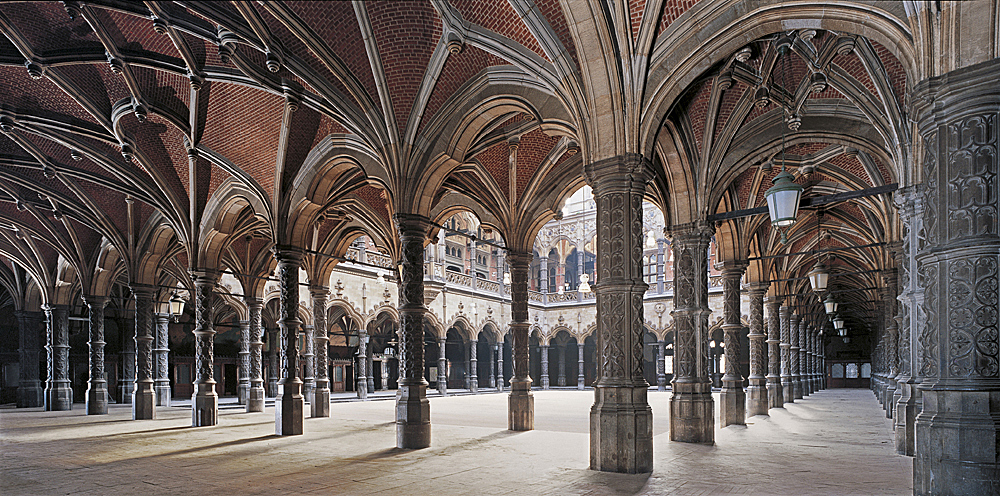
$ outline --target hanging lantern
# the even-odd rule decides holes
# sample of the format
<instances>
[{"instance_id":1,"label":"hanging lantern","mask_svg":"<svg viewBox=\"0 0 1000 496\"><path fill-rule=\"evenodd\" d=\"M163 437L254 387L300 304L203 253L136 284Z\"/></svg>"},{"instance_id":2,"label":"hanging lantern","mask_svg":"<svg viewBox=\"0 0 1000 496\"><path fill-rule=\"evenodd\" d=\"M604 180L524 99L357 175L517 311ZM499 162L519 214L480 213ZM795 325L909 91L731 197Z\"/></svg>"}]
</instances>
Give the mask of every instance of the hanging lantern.
<instances>
[{"instance_id":1,"label":"hanging lantern","mask_svg":"<svg viewBox=\"0 0 1000 496\"><path fill-rule=\"evenodd\" d=\"M817 262L816 264L808 274L809 281L814 292L822 292L826 290L828 285L829 275L825 265L821 262Z\"/></svg>"},{"instance_id":2,"label":"hanging lantern","mask_svg":"<svg viewBox=\"0 0 1000 496\"><path fill-rule=\"evenodd\" d=\"M800 201L803 190L802 186L793 182L794 176L784 169L773 179L773 186L766 191L765 195L772 225L776 227L788 227L794 224L796 220Z\"/></svg>"},{"instance_id":3,"label":"hanging lantern","mask_svg":"<svg viewBox=\"0 0 1000 496\"><path fill-rule=\"evenodd\" d=\"M176 291L175 291L169 301L169 311L175 322L183 312L185 304L185 302Z\"/></svg>"},{"instance_id":4,"label":"hanging lantern","mask_svg":"<svg viewBox=\"0 0 1000 496\"><path fill-rule=\"evenodd\" d=\"M511 276L509 272L504 272L502 281L504 285L510 285L511 283Z\"/></svg>"},{"instance_id":5,"label":"hanging lantern","mask_svg":"<svg viewBox=\"0 0 1000 496\"><path fill-rule=\"evenodd\" d=\"M835 329L842 335L846 334L845 323L844 318L839 315L833 319L833 324Z\"/></svg>"},{"instance_id":6,"label":"hanging lantern","mask_svg":"<svg viewBox=\"0 0 1000 496\"><path fill-rule=\"evenodd\" d=\"M829 294L823 303L827 314L832 317L836 314L839 305L837 301L833 298L832 294Z\"/></svg>"}]
</instances>

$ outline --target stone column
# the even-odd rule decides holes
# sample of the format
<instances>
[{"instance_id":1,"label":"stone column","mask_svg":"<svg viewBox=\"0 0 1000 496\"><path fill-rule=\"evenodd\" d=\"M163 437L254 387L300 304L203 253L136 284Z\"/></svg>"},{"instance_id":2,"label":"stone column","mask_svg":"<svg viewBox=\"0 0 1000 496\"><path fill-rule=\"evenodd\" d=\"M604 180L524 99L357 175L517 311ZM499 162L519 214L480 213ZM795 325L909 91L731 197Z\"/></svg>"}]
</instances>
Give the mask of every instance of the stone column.
<instances>
[{"instance_id":1,"label":"stone column","mask_svg":"<svg viewBox=\"0 0 1000 496\"><path fill-rule=\"evenodd\" d=\"M437 389L442 396L447 396L447 370L446 347L446 337L439 337L438 339L439 349L437 383Z\"/></svg>"},{"instance_id":2,"label":"stone column","mask_svg":"<svg viewBox=\"0 0 1000 496\"><path fill-rule=\"evenodd\" d=\"M503 391L505 386L505 377L503 361L503 338L497 343L496 348L497 366L498 370L497 379L497 387L498 391Z\"/></svg>"},{"instance_id":3,"label":"stone column","mask_svg":"<svg viewBox=\"0 0 1000 496\"><path fill-rule=\"evenodd\" d=\"M279 300L279 315L278 322L280 343L279 347L281 366L281 376L278 383L278 393L275 399L275 422L276 434L280 436L291 435L299 435L303 434L304 410L303 382L298 376L298 362L297 337L302 321L298 318L299 296L299 271L302 265L302 251L293 247L276 247L273 252L277 262L277 270L280 293Z\"/></svg>"},{"instance_id":4,"label":"stone column","mask_svg":"<svg viewBox=\"0 0 1000 496\"><path fill-rule=\"evenodd\" d=\"M749 291L750 321L749 347L750 374L748 378L746 413L748 417L758 415L768 415L768 399L766 382L767 364L767 351L765 342L764 325L764 296L767 290L768 284L754 284Z\"/></svg>"},{"instance_id":5,"label":"stone column","mask_svg":"<svg viewBox=\"0 0 1000 496\"><path fill-rule=\"evenodd\" d=\"M153 343L154 339L152 299L156 290L155 286L133 285L130 288L135 299L136 378L132 407L133 419L155 419L155 384L153 374Z\"/></svg>"},{"instance_id":6,"label":"stone column","mask_svg":"<svg viewBox=\"0 0 1000 496\"><path fill-rule=\"evenodd\" d=\"M86 394L86 406L88 415L100 415L107 414L109 397L105 372L104 337L104 310L109 298L101 296L86 296L84 299L89 311L89 371L88 388ZM22 362L21 367L27 365Z\"/></svg>"},{"instance_id":7,"label":"stone column","mask_svg":"<svg viewBox=\"0 0 1000 496\"><path fill-rule=\"evenodd\" d=\"M899 189L894 195L895 202L898 207L901 225L901 249L897 252L898 281L900 290L898 312L900 374L897 378L897 389L901 393L896 407L895 428L895 447L898 454L914 456L914 447L915 421L922 404L921 391L916 387L920 383L919 374L921 347L919 342L922 307L923 294L918 285L918 269L916 254L919 241L917 235L922 227L922 188L917 185Z\"/></svg>"},{"instance_id":8,"label":"stone column","mask_svg":"<svg viewBox=\"0 0 1000 496\"><path fill-rule=\"evenodd\" d=\"M29 408L40 407L44 405L44 396L39 377L39 338L41 323L44 317L40 312L18 311L16 315L19 327L19 380L17 394L17 408ZM103 347L101 352L101 370L103 373ZM103 344L103 337L100 342Z\"/></svg>"},{"instance_id":9,"label":"stone column","mask_svg":"<svg viewBox=\"0 0 1000 496\"><path fill-rule=\"evenodd\" d=\"M783 399L785 403L794 403L794 386L792 381L791 364L791 343L790 338L791 316L791 308L787 306L782 306L779 311L780 325L781 381Z\"/></svg>"},{"instance_id":10,"label":"stone column","mask_svg":"<svg viewBox=\"0 0 1000 496\"><path fill-rule=\"evenodd\" d=\"M237 396L238 404L245 405L250 386L249 378L250 358L250 339L249 320L239 322L240 329L239 348L238 356L239 362L239 374L237 390Z\"/></svg>"},{"instance_id":11,"label":"stone column","mask_svg":"<svg viewBox=\"0 0 1000 496\"><path fill-rule=\"evenodd\" d=\"M549 345L540 345L541 371L541 380L542 388L546 390L550 388L550 382L548 366L549 364Z\"/></svg>"},{"instance_id":12,"label":"stone column","mask_svg":"<svg viewBox=\"0 0 1000 496\"><path fill-rule=\"evenodd\" d=\"M740 356L740 334L742 327L740 310L741 280L747 266L746 262L725 262L722 269L724 302L723 328L724 336L725 369L722 379L722 391L720 397L720 423L722 427L734 424L745 425L746 411L746 394L743 389L743 379L739 370Z\"/></svg>"},{"instance_id":13,"label":"stone column","mask_svg":"<svg viewBox=\"0 0 1000 496\"><path fill-rule=\"evenodd\" d=\"M489 353L489 368L488 387L492 388L496 388L496 383L495 366L496 364L494 354L494 349L493 345L488 347Z\"/></svg>"},{"instance_id":14,"label":"stone column","mask_svg":"<svg viewBox=\"0 0 1000 496\"><path fill-rule=\"evenodd\" d=\"M311 417L330 417L330 393L328 373L329 367L328 353L329 341L326 315L328 290L326 287L314 286L309 288L312 301L314 328L313 327L315 386L313 393L313 400L311 404Z\"/></svg>"},{"instance_id":15,"label":"stone column","mask_svg":"<svg viewBox=\"0 0 1000 496\"><path fill-rule=\"evenodd\" d=\"M673 393L670 410L670 439L677 441L714 444L714 430L712 384L709 374L708 303L708 276L707 253L712 230L708 226L699 224L682 230L675 230L672 244L674 259L675 294L673 315L675 326Z\"/></svg>"},{"instance_id":16,"label":"stone column","mask_svg":"<svg viewBox=\"0 0 1000 496\"><path fill-rule=\"evenodd\" d=\"M656 362L657 374L657 387L658 391L665 391L666 382L665 359L666 344L664 340L657 340L657 358Z\"/></svg>"},{"instance_id":17,"label":"stone column","mask_svg":"<svg viewBox=\"0 0 1000 496\"><path fill-rule=\"evenodd\" d=\"M192 425L196 427L217 425L218 419L218 396L215 388L214 371L214 332L213 316L214 288L219 274L213 271L192 271L191 275L194 280L195 290L195 327L193 332L195 339L195 373L194 392L192 398Z\"/></svg>"},{"instance_id":18,"label":"stone column","mask_svg":"<svg viewBox=\"0 0 1000 496\"><path fill-rule=\"evenodd\" d=\"M511 390L508 401L508 429L514 431L525 431L533 429L534 398L531 392L531 379L529 373L529 349L528 292L528 278L532 252L508 251L508 260L511 276L511 315L510 330L512 337L513 376L510 381Z\"/></svg>"},{"instance_id":19,"label":"stone column","mask_svg":"<svg viewBox=\"0 0 1000 496\"><path fill-rule=\"evenodd\" d=\"M155 370L154 385L156 405L169 407L172 400L172 394L169 375L169 327L170 314L156 313L154 319L156 332L155 347L154 351L155 357Z\"/></svg>"},{"instance_id":20,"label":"stone column","mask_svg":"<svg viewBox=\"0 0 1000 496\"><path fill-rule=\"evenodd\" d=\"M577 390L584 390L585 386L584 353L585 343L581 342L578 342L578 367Z\"/></svg>"},{"instance_id":21,"label":"stone column","mask_svg":"<svg viewBox=\"0 0 1000 496\"><path fill-rule=\"evenodd\" d=\"M916 418L916 440L914 466L914 494L996 494L1000 486L1000 359L997 330L1000 325L1000 215L1000 152L1000 59L993 59L917 83L912 101L924 152L923 165L925 184L923 223L926 244L918 252L920 286L923 290L926 323L917 339L921 346L919 363L922 379L923 408Z\"/></svg>"},{"instance_id":22,"label":"stone column","mask_svg":"<svg viewBox=\"0 0 1000 496\"><path fill-rule=\"evenodd\" d=\"M477 347L478 341L473 338L470 342L469 380L469 389L474 393L478 393L478 368Z\"/></svg>"},{"instance_id":23,"label":"stone column","mask_svg":"<svg viewBox=\"0 0 1000 496\"><path fill-rule=\"evenodd\" d=\"M262 349L263 345L262 338L263 328L261 315L263 303L259 298L246 297L245 301L248 307L250 342L250 367L249 371L250 387L248 393L246 405L246 412L264 412L265 396L262 374Z\"/></svg>"},{"instance_id":24,"label":"stone column","mask_svg":"<svg viewBox=\"0 0 1000 496\"><path fill-rule=\"evenodd\" d=\"M359 347L357 361L357 384L356 386L358 399L367 400L368 390L368 379L366 376L368 368L367 346L369 337L365 331L359 330Z\"/></svg>"},{"instance_id":25,"label":"stone column","mask_svg":"<svg viewBox=\"0 0 1000 496\"><path fill-rule=\"evenodd\" d=\"M800 321L799 336L800 344L799 357L803 398L812 393L811 385L812 381L810 354L810 327L805 318Z\"/></svg>"},{"instance_id":26,"label":"stone column","mask_svg":"<svg viewBox=\"0 0 1000 496\"><path fill-rule=\"evenodd\" d=\"M566 349L565 345L561 348L557 345L556 349L557 359L557 386L563 387L566 386Z\"/></svg>"},{"instance_id":27,"label":"stone column","mask_svg":"<svg viewBox=\"0 0 1000 496\"><path fill-rule=\"evenodd\" d=\"M130 336L128 331L122 332L122 351L120 354L120 358L122 370L119 382L119 391L122 404L131 404L134 387L135 378L136 352L134 334Z\"/></svg>"},{"instance_id":28,"label":"stone column","mask_svg":"<svg viewBox=\"0 0 1000 496\"><path fill-rule=\"evenodd\" d=\"M782 300L774 296L766 298L768 314L768 334L766 342L768 347L768 372L766 379L768 402L769 408L783 408L784 400L783 388L780 382L780 373L781 369L780 362L780 308Z\"/></svg>"},{"instance_id":29,"label":"stone column","mask_svg":"<svg viewBox=\"0 0 1000 496\"><path fill-rule=\"evenodd\" d=\"M539 257L539 291L544 294L544 293L548 293L548 259L547 255Z\"/></svg>"},{"instance_id":30,"label":"stone column","mask_svg":"<svg viewBox=\"0 0 1000 496\"><path fill-rule=\"evenodd\" d=\"M595 385L595 402L591 409L590 469L629 473L648 472L652 470L652 413L647 401L648 384L643 377L643 297L648 286L643 280L642 263L642 201L648 172L646 159L631 154L585 165L585 175L593 190L597 206L598 282L596 286L599 377ZM676 416L671 415L671 431L676 427Z\"/></svg>"},{"instance_id":31,"label":"stone column","mask_svg":"<svg viewBox=\"0 0 1000 496\"><path fill-rule=\"evenodd\" d=\"M885 402L886 418L893 418L895 407L898 400L896 396L896 378L899 374L898 353L898 329L895 319L896 314L897 280L896 269L890 269L883 272L884 281L886 287L882 294L884 310L884 315L886 330L886 369L887 367Z\"/></svg>"},{"instance_id":32,"label":"stone column","mask_svg":"<svg viewBox=\"0 0 1000 496\"><path fill-rule=\"evenodd\" d=\"M278 360L279 354L280 340L278 336L278 330L273 328L268 330L269 340L271 344L269 348L269 362L267 388L267 396L273 398L277 397L278 393L278 378L280 365Z\"/></svg>"},{"instance_id":33,"label":"stone column","mask_svg":"<svg viewBox=\"0 0 1000 496\"><path fill-rule=\"evenodd\" d=\"M423 336L423 322L426 309L424 302L423 262L424 242L430 225L427 219L421 216L406 214L396 214L394 219L400 236L402 273L398 296L401 327L399 389L396 406L397 448L424 448L430 446L431 436L430 409L426 394L427 383L423 376L424 357Z\"/></svg>"},{"instance_id":34,"label":"stone column","mask_svg":"<svg viewBox=\"0 0 1000 496\"><path fill-rule=\"evenodd\" d=\"M305 401L311 404L315 387L315 343L313 338L314 332L314 325L301 325L303 337L303 350L300 350L302 359L304 363L303 372L303 396Z\"/></svg>"},{"instance_id":35,"label":"stone column","mask_svg":"<svg viewBox=\"0 0 1000 496\"><path fill-rule=\"evenodd\" d=\"M49 372L46 386L45 411L63 411L72 409L73 395L69 373L69 354L70 350L68 328L68 307L64 305L46 305L46 311L48 318L48 366Z\"/></svg>"},{"instance_id":36,"label":"stone column","mask_svg":"<svg viewBox=\"0 0 1000 496\"><path fill-rule=\"evenodd\" d=\"M383 356L380 361L380 370L381 386L379 389L380 391L384 391L388 390L389 370L389 357L384 355Z\"/></svg>"},{"instance_id":37,"label":"stone column","mask_svg":"<svg viewBox=\"0 0 1000 496\"><path fill-rule=\"evenodd\" d=\"M798 315L793 313L789 318L789 360L790 380L792 387L793 399L803 399L802 390L800 364L800 344L799 333L801 325L801 319Z\"/></svg>"}]
</instances>

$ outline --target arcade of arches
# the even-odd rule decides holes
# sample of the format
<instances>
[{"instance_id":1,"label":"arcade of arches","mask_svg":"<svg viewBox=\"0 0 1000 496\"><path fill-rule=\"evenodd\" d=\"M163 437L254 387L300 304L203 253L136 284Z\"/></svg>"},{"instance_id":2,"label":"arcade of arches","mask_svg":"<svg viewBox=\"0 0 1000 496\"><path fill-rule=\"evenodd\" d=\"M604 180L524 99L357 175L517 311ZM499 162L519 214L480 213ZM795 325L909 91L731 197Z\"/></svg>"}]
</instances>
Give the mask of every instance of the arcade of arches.
<instances>
[{"instance_id":1,"label":"arcade of arches","mask_svg":"<svg viewBox=\"0 0 1000 496\"><path fill-rule=\"evenodd\" d=\"M0 284L2 399L23 408L66 410L81 401L88 416L107 413L109 402L131 403L133 419L154 419L157 407L190 397L192 426L217 425L220 396L236 396L250 413L274 403L276 435L302 435L305 416L330 416L331 394L396 389L396 446L419 449L432 444L429 392L503 390L508 396L508 429L533 429L535 388L592 388L590 469L629 473L650 472L653 464L650 394L670 389L669 438L676 442L713 444L716 431L828 387L870 387L893 422L896 452L913 457L914 494L994 494L1000 491L1000 213L1000 6L994 1L853 1L819 5L786 1L431 0L396 2L126 2L98 1L0 3ZM780 229L770 223L764 194L783 169L804 192L795 218ZM809 287L817 265L830 277L825 292Z\"/></svg>"}]
</instances>

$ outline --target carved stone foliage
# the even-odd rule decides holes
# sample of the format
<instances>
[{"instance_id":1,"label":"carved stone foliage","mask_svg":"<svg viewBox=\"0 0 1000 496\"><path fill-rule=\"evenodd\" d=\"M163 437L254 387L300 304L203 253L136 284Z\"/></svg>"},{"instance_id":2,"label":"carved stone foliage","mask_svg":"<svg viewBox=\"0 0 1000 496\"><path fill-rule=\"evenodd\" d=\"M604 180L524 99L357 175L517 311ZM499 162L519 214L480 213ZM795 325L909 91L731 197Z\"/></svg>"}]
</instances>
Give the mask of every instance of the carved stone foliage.
<instances>
[{"instance_id":1,"label":"carved stone foliage","mask_svg":"<svg viewBox=\"0 0 1000 496\"><path fill-rule=\"evenodd\" d=\"M920 307L924 315L921 325L918 341L920 345L920 376L925 377L935 377L938 373L937 319L938 281L938 263L925 262L921 265L918 275L920 286L924 288L924 301Z\"/></svg>"},{"instance_id":2,"label":"carved stone foliage","mask_svg":"<svg viewBox=\"0 0 1000 496\"><path fill-rule=\"evenodd\" d=\"M953 377L969 377L977 375L983 377L998 377L998 342L997 338L998 310L997 256L983 256L956 260L951 264L949 272L948 314L949 328L949 345L948 374Z\"/></svg>"},{"instance_id":3,"label":"carved stone foliage","mask_svg":"<svg viewBox=\"0 0 1000 496\"><path fill-rule=\"evenodd\" d=\"M195 305L195 347L196 369L196 382L204 384L213 380L214 334L212 303L214 280L207 278L196 278Z\"/></svg>"},{"instance_id":4,"label":"carved stone foliage","mask_svg":"<svg viewBox=\"0 0 1000 496\"><path fill-rule=\"evenodd\" d=\"M103 298L99 299L88 299L89 316L90 348L90 381L97 381L105 379L104 324L104 310L107 300Z\"/></svg>"},{"instance_id":5,"label":"carved stone foliage","mask_svg":"<svg viewBox=\"0 0 1000 496\"><path fill-rule=\"evenodd\" d=\"M971 116L948 125L948 159L946 192L947 196L948 226L947 238L950 243L967 238L998 233L998 215L997 208L999 193L997 187L998 151L997 114L985 114Z\"/></svg>"},{"instance_id":6,"label":"carved stone foliage","mask_svg":"<svg viewBox=\"0 0 1000 496\"><path fill-rule=\"evenodd\" d=\"M766 358L767 356L764 339L764 322L763 307L764 291L758 290L753 290L749 292L750 316L750 358L751 376L762 376L766 374Z\"/></svg>"},{"instance_id":7,"label":"carved stone foliage","mask_svg":"<svg viewBox=\"0 0 1000 496\"><path fill-rule=\"evenodd\" d=\"M145 380L152 379L152 367L153 363L152 356L153 327L152 316L152 296L149 292L143 291L135 291L136 311L135 317L136 333L136 342L137 362L136 378L139 380Z\"/></svg>"}]
</instances>

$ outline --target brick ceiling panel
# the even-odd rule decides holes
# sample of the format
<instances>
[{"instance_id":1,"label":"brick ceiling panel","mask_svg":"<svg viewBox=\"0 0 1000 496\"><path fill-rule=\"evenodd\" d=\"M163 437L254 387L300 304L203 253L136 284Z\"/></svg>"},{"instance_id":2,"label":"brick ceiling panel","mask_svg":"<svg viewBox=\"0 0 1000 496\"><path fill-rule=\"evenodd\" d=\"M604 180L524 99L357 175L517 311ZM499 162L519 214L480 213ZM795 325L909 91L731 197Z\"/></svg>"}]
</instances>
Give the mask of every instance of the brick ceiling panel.
<instances>
[{"instance_id":1,"label":"brick ceiling panel","mask_svg":"<svg viewBox=\"0 0 1000 496\"><path fill-rule=\"evenodd\" d=\"M56 162L63 162L69 155L65 147L38 135L26 133L22 135L28 141L29 141L44 155L51 158ZM36 168L27 169L23 168L18 170L18 173L28 179L34 184L50 189L62 194L72 196L73 194L56 178L49 178L45 177L41 170L40 165Z\"/></svg>"},{"instance_id":2,"label":"brick ceiling panel","mask_svg":"<svg viewBox=\"0 0 1000 496\"><path fill-rule=\"evenodd\" d=\"M8 17L19 32L40 56L46 56L70 50L81 52L103 51L103 47L81 15L72 20L58 2L18 2L0 5L0 10Z\"/></svg>"},{"instance_id":3,"label":"brick ceiling panel","mask_svg":"<svg viewBox=\"0 0 1000 496\"><path fill-rule=\"evenodd\" d=\"M578 67L580 67L580 63L578 58L575 44L570 33L567 21L560 5L559 0L538 0L536 4L542 14L548 21L550 25Z\"/></svg>"},{"instance_id":4,"label":"brick ceiling panel","mask_svg":"<svg viewBox=\"0 0 1000 496\"><path fill-rule=\"evenodd\" d=\"M646 3L646 0L629 0L629 11L633 40L637 39L639 31L641 26L642 18Z\"/></svg>"},{"instance_id":5,"label":"brick ceiling panel","mask_svg":"<svg viewBox=\"0 0 1000 496\"><path fill-rule=\"evenodd\" d=\"M127 114L118 122L127 135L132 137L135 143L137 151L141 151L149 161L148 165L157 169L166 182L165 186L172 189L175 193L182 197L186 197L188 193L188 178L187 155L181 140L181 132L154 114L150 114L146 122L140 124L133 115ZM142 168L148 167L135 159L133 163Z\"/></svg>"},{"instance_id":6,"label":"brick ceiling panel","mask_svg":"<svg viewBox=\"0 0 1000 496\"><path fill-rule=\"evenodd\" d=\"M892 87L895 93L898 103L901 108L905 108L904 96L906 93L907 81L907 77L902 65L896 56L884 46L874 41L872 41L876 54L880 59L885 69Z\"/></svg>"},{"instance_id":7,"label":"brick ceiling panel","mask_svg":"<svg viewBox=\"0 0 1000 496\"><path fill-rule=\"evenodd\" d=\"M218 47L216 44L185 32L180 32L193 54L196 61L201 64L200 68L213 67L224 67L235 68L231 61L224 64L218 53Z\"/></svg>"},{"instance_id":8,"label":"brick ceiling panel","mask_svg":"<svg viewBox=\"0 0 1000 496\"><path fill-rule=\"evenodd\" d=\"M352 4L348 2L293 1L288 4L316 33L341 59L354 76L359 80L377 106L381 104L365 45Z\"/></svg>"},{"instance_id":9,"label":"brick ceiling panel","mask_svg":"<svg viewBox=\"0 0 1000 496\"><path fill-rule=\"evenodd\" d=\"M420 125L420 129L429 122L438 109L464 84L487 67L507 64L504 60L471 46L467 46L460 54L450 54L440 74L426 106Z\"/></svg>"},{"instance_id":10,"label":"brick ceiling panel","mask_svg":"<svg viewBox=\"0 0 1000 496\"><path fill-rule=\"evenodd\" d=\"M736 81L729 89L724 92L715 125L714 134L717 140L732 113L740 99L748 88L747 84Z\"/></svg>"},{"instance_id":11,"label":"brick ceiling panel","mask_svg":"<svg viewBox=\"0 0 1000 496\"><path fill-rule=\"evenodd\" d=\"M558 142L559 138L546 135L541 129L538 128L521 136L517 154L517 176L516 185L517 197L520 198L531 181L536 171Z\"/></svg>"},{"instance_id":12,"label":"brick ceiling panel","mask_svg":"<svg viewBox=\"0 0 1000 496\"><path fill-rule=\"evenodd\" d=\"M260 13L267 23L272 34L281 41L285 51L301 60L329 84L333 86L344 95L351 98L346 87L334 73L330 71L320 58L282 23L263 8ZM313 2L321 5L338 2ZM326 21L317 23L321 26L325 26ZM315 30L318 24L309 24ZM378 103L377 94L374 99Z\"/></svg>"},{"instance_id":13,"label":"brick ceiling panel","mask_svg":"<svg viewBox=\"0 0 1000 496\"><path fill-rule=\"evenodd\" d=\"M370 185L365 185L355 191L355 194L387 223L390 223L389 213L386 207L387 204L384 192L380 189Z\"/></svg>"},{"instance_id":14,"label":"brick ceiling panel","mask_svg":"<svg viewBox=\"0 0 1000 496\"><path fill-rule=\"evenodd\" d=\"M22 148L5 134L0 134L0 156L7 158L28 159L33 158Z\"/></svg>"},{"instance_id":15,"label":"brick ceiling panel","mask_svg":"<svg viewBox=\"0 0 1000 496\"><path fill-rule=\"evenodd\" d=\"M80 186L89 196L97 206L102 214L108 217L112 221L119 232L125 235L128 227L127 220L127 205L124 195L106 189L91 183L82 182Z\"/></svg>"},{"instance_id":16,"label":"brick ceiling panel","mask_svg":"<svg viewBox=\"0 0 1000 496\"><path fill-rule=\"evenodd\" d=\"M77 237L79 244L83 249L83 252L88 255L97 251L100 246L101 241L103 237L99 232L83 224L70 219L69 222Z\"/></svg>"},{"instance_id":17,"label":"brick ceiling panel","mask_svg":"<svg viewBox=\"0 0 1000 496\"><path fill-rule=\"evenodd\" d=\"M168 57L172 63L183 65L180 55L169 36L156 33L153 29L151 20L146 17L141 17L109 9L103 11L111 22L105 23L105 27L115 40L117 48L124 53L137 53L148 52L158 55L158 58Z\"/></svg>"},{"instance_id":18,"label":"brick ceiling panel","mask_svg":"<svg viewBox=\"0 0 1000 496\"><path fill-rule=\"evenodd\" d=\"M800 143L787 148L787 153L792 155L805 156L816 153L825 149L831 145L829 143L821 142L809 142L807 143Z\"/></svg>"},{"instance_id":19,"label":"brick ceiling panel","mask_svg":"<svg viewBox=\"0 0 1000 496\"><path fill-rule=\"evenodd\" d=\"M846 55L837 55L832 59L831 63L840 67L861 83L872 95L876 101L882 101L876 91L875 86L871 78L866 71L862 62L854 52Z\"/></svg>"},{"instance_id":20,"label":"brick ceiling panel","mask_svg":"<svg viewBox=\"0 0 1000 496\"><path fill-rule=\"evenodd\" d=\"M741 209L746 208L752 192L752 181L758 171L758 167L750 167L739 175L735 181L737 188L737 196L739 204L737 205L735 209Z\"/></svg>"},{"instance_id":21,"label":"brick ceiling panel","mask_svg":"<svg viewBox=\"0 0 1000 496\"><path fill-rule=\"evenodd\" d=\"M508 2L485 0L452 0L452 5L461 12L462 16L468 21L479 25L517 42L536 53L544 59L549 60L539 43L530 32L527 27Z\"/></svg>"},{"instance_id":22,"label":"brick ceiling panel","mask_svg":"<svg viewBox=\"0 0 1000 496\"><path fill-rule=\"evenodd\" d=\"M249 64L257 67L266 72L266 54L254 48L242 45L236 49L248 62ZM293 81L314 94L320 94L316 89L291 72L283 65L276 74L274 72L274 78L280 81L281 78ZM331 84L339 89L343 92L343 88L338 81L330 81Z\"/></svg>"},{"instance_id":23,"label":"brick ceiling panel","mask_svg":"<svg viewBox=\"0 0 1000 496\"><path fill-rule=\"evenodd\" d=\"M289 136L285 158L284 190L287 190L292 187L292 183L298 172L302 168L311 148L311 144L315 141L320 122L320 113L306 107L302 107L291 115L290 129L295 131Z\"/></svg>"},{"instance_id":24,"label":"brick ceiling panel","mask_svg":"<svg viewBox=\"0 0 1000 496\"><path fill-rule=\"evenodd\" d=\"M132 71L138 83L142 95L150 101L173 112L182 119L187 119L190 96L190 81L185 77L177 74L141 67L132 67Z\"/></svg>"},{"instance_id":25,"label":"brick ceiling panel","mask_svg":"<svg viewBox=\"0 0 1000 496\"><path fill-rule=\"evenodd\" d=\"M321 140L332 134L348 134L347 129L330 117L325 115L320 115L317 130L309 148L311 149L318 145Z\"/></svg>"},{"instance_id":26,"label":"brick ceiling panel","mask_svg":"<svg viewBox=\"0 0 1000 496\"><path fill-rule=\"evenodd\" d=\"M277 148L284 103L283 98L257 89L235 84L213 83L210 89L211 95L208 106L203 143L251 175L269 193L273 192Z\"/></svg>"},{"instance_id":27,"label":"brick ceiling panel","mask_svg":"<svg viewBox=\"0 0 1000 496\"><path fill-rule=\"evenodd\" d=\"M850 156L845 154L841 154L829 160L831 164L836 166L857 177L864 181L866 185L865 187L873 187L874 185L870 177L857 157Z\"/></svg>"},{"instance_id":28,"label":"brick ceiling panel","mask_svg":"<svg viewBox=\"0 0 1000 496\"><path fill-rule=\"evenodd\" d=\"M698 0L667 0L664 2L663 13L661 19L660 27L657 36L665 32L672 23L695 4L696 4Z\"/></svg>"},{"instance_id":29,"label":"brick ceiling panel","mask_svg":"<svg viewBox=\"0 0 1000 496\"><path fill-rule=\"evenodd\" d=\"M378 1L365 3L377 43L387 85L395 90L391 95L395 119L400 131L404 130L419 88L425 74L429 60L440 38L442 29L441 22L429 1L407 2Z\"/></svg>"},{"instance_id":30,"label":"brick ceiling panel","mask_svg":"<svg viewBox=\"0 0 1000 496\"><path fill-rule=\"evenodd\" d=\"M492 146L474 157L493 178L506 199L509 200L510 148L508 144L504 142Z\"/></svg>"},{"instance_id":31,"label":"brick ceiling panel","mask_svg":"<svg viewBox=\"0 0 1000 496\"><path fill-rule=\"evenodd\" d=\"M710 101L712 85L712 79L707 78L699 82L695 83L685 98L686 102L682 104L682 108L687 108L688 116L699 153L702 147L707 114Z\"/></svg>"},{"instance_id":32,"label":"brick ceiling panel","mask_svg":"<svg viewBox=\"0 0 1000 496\"><path fill-rule=\"evenodd\" d=\"M72 117L95 124L98 122L75 101L47 78L31 79L23 67L0 66L0 81L3 81L4 90L0 92L0 104L6 104L22 112L42 111Z\"/></svg>"}]
</instances>

